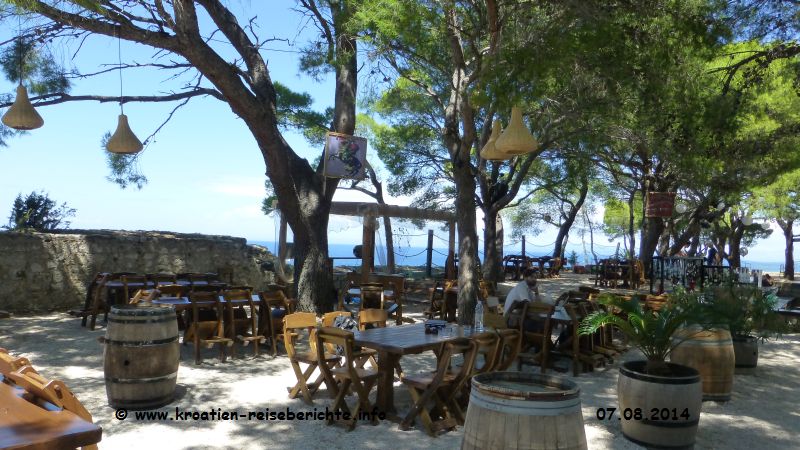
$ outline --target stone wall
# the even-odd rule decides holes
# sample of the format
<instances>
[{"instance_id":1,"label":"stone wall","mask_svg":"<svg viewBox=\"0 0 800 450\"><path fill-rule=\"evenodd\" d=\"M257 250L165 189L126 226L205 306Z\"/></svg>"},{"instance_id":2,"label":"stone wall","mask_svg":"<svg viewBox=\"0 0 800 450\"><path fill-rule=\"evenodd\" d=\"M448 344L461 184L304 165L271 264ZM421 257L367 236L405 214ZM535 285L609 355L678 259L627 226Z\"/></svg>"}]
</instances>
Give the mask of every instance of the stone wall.
<instances>
[{"instance_id":1,"label":"stone wall","mask_svg":"<svg viewBox=\"0 0 800 450\"><path fill-rule=\"evenodd\" d=\"M245 238L143 231L78 230L64 230L54 233L32 233L0 232L0 309L16 312L40 312L83 307L87 286L97 272L135 272L140 274L163 272L221 272L232 271L233 284L246 284L262 290L273 280L273 273L263 270L264 263L273 261L273 257L264 247L247 245Z\"/></svg>"}]
</instances>

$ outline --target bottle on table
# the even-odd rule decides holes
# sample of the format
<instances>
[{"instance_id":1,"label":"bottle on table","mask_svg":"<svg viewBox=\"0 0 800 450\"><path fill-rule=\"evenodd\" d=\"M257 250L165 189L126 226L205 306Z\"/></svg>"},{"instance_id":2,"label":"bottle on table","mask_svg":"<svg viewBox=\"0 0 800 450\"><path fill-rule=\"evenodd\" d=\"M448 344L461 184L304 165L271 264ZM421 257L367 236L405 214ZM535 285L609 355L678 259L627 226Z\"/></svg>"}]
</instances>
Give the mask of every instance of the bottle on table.
<instances>
[{"instance_id":1,"label":"bottle on table","mask_svg":"<svg viewBox=\"0 0 800 450\"><path fill-rule=\"evenodd\" d=\"M484 328L483 323L484 308L482 302L479 298L476 303L474 318L474 327L477 332L482 332Z\"/></svg>"}]
</instances>

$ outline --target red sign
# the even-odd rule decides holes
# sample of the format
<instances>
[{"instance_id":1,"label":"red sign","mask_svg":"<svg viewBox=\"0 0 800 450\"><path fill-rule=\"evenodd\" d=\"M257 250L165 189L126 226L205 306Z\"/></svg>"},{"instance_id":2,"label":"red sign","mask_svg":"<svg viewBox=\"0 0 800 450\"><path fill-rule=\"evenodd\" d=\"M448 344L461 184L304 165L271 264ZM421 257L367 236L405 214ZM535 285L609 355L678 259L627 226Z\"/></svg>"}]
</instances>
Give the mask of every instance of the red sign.
<instances>
[{"instance_id":1,"label":"red sign","mask_svg":"<svg viewBox=\"0 0 800 450\"><path fill-rule=\"evenodd\" d=\"M672 217L674 204L676 194L673 192L648 192L647 199L647 203L645 217Z\"/></svg>"}]
</instances>

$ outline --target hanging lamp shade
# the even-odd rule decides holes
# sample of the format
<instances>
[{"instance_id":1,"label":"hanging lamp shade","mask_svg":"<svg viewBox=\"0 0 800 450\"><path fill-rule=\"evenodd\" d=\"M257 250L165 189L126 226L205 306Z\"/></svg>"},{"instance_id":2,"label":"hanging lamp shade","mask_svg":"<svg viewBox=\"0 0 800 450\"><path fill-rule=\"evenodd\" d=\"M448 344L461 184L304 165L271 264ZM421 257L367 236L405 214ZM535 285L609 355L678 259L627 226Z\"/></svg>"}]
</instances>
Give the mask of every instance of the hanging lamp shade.
<instances>
[{"instance_id":1,"label":"hanging lamp shade","mask_svg":"<svg viewBox=\"0 0 800 450\"><path fill-rule=\"evenodd\" d=\"M538 143L523 122L521 112L518 107L512 107L511 118L509 124L500 136L495 143L496 150L507 155L507 158L532 152L537 149Z\"/></svg>"},{"instance_id":2,"label":"hanging lamp shade","mask_svg":"<svg viewBox=\"0 0 800 450\"><path fill-rule=\"evenodd\" d=\"M19 130L32 130L41 127L45 121L36 111L29 99L26 88L20 83L17 87L16 93L16 97L14 102L2 118L2 122L7 126Z\"/></svg>"},{"instance_id":3,"label":"hanging lamp shade","mask_svg":"<svg viewBox=\"0 0 800 450\"><path fill-rule=\"evenodd\" d=\"M675 205L675 211L680 214L686 213L687 207L686 205L682 203L677 203L679 204Z\"/></svg>"},{"instance_id":4,"label":"hanging lamp shade","mask_svg":"<svg viewBox=\"0 0 800 450\"><path fill-rule=\"evenodd\" d=\"M498 151L495 145L497 140L500 136L502 131L502 127L499 120L495 120L492 125L492 131L490 137L479 154L485 160L491 160L496 161L508 159L508 155Z\"/></svg>"},{"instance_id":5,"label":"hanging lamp shade","mask_svg":"<svg viewBox=\"0 0 800 450\"><path fill-rule=\"evenodd\" d=\"M745 216L742 218L742 222L745 226L749 226L753 224L753 218L750 216Z\"/></svg>"},{"instance_id":6,"label":"hanging lamp shade","mask_svg":"<svg viewBox=\"0 0 800 450\"><path fill-rule=\"evenodd\" d=\"M121 154L133 154L142 150L143 145L129 127L127 116L121 113L119 116L117 129L107 143L106 148L109 152Z\"/></svg>"}]
</instances>

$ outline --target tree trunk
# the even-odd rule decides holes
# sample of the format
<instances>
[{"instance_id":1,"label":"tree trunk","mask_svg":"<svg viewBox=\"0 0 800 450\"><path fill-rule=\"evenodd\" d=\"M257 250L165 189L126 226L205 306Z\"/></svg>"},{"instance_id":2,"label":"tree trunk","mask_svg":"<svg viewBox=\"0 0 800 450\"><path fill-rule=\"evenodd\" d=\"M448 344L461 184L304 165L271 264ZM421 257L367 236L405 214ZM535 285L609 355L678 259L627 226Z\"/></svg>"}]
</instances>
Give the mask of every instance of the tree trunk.
<instances>
[{"instance_id":1,"label":"tree trunk","mask_svg":"<svg viewBox=\"0 0 800 450\"><path fill-rule=\"evenodd\" d=\"M785 261L784 278L788 280L794 280L794 276L795 268L794 270L793 247L794 242L793 239L793 220L779 220L778 223L782 230L785 238Z\"/></svg>"},{"instance_id":2,"label":"tree trunk","mask_svg":"<svg viewBox=\"0 0 800 450\"><path fill-rule=\"evenodd\" d=\"M553 258L563 258L564 254L567 237L572 226L585 201L588 191L588 180L584 179L581 183L578 199L570 208L561 224L556 238Z\"/></svg>"},{"instance_id":3,"label":"tree trunk","mask_svg":"<svg viewBox=\"0 0 800 450\"><path fill-rule=\"evenodd\" d=\"M504 237L502 217L490 207L489 211L484 210L484 221L485 225L484 232L484 250L483 275L485 280L496 282L502 282L504 277L502 264Z\"/></svg>"},{"instance_id":4,"label":"tree trunk","mask_svg":"<svg viewBox=\"0 0 800 450\"><path fill-rule=\"evenodd\" d=\"M627 258L631 259L634 257L636 244L635 239L635 212L633 207L635 198L636 190L634 189L631 193L628 200L629 218L629 237L630 241L629 244Z\"/></svg>"},{"instance_id":5,"label":"tree trunk","mask_svg":"<svg viewBox=\"0 0 800 450\"><path fill-rule=\"evenodd\" d=\"M730 267L735 268L741 267L741 258L740 247L744 232L744 227L740 219L732 220L732 231L729 237L728 246L729 250L727 259Z\"/></svg>"},{"instance_id":6,"label":"tree trunk","mask_svg":"<svg viewBox=\"0 0 800 450\"><path fill-rule=\"evenodd\" d=\"M649 273L650 267L652 263L652 255L656 250L665 227L664 220L661 218L646 218L645 221L647 225L643 228L647 231L643 235L640 243L639 258L644 265L645 273Z\"/></svg>"},{"instance_id":7,"label":"tree trunk","mask_svg":"<svg viewBox=\"0 0 800 450\"><path fill-rule=\"evenodd\" d=\"M468 163L454 169L454 177L457 191L456 204L458 231L458 251L459 255L458 276L459 293L458 298L458 323L462 325L469 325L473 323L477 289L476 283L477 279L476 265L477 261L477 244L478 240L476 222L476 209L474 200L475 182Z\"/></svg>"}]
</instances>

